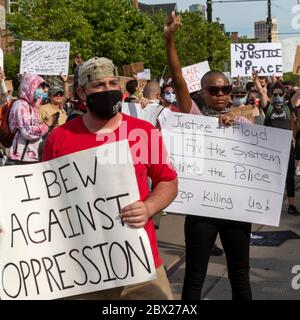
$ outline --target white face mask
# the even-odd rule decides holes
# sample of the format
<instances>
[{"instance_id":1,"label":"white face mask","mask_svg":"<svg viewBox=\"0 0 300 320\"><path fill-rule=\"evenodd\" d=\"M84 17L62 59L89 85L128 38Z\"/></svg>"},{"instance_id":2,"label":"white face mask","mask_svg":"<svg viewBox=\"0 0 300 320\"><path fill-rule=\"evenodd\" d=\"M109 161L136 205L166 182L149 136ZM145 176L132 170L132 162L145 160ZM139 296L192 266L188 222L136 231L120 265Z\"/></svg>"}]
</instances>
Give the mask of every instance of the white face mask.
<instances>
[{"instance_id":1,"label":"white face mask","mask_svg":"<svg viewBox=\"0 0 300 320\"><path fill-rule=\"evenodd\" d=\"M164 100L170 103L175 103L176 101L176 94L172 92L168 92L164 93Z\"/></svg>"},{"instance_id":2,"label":"white face mask","mask_svg":"<svg viewBox=\"0 0 300 320\"><path fill-rule=\"evenodd\" d=\"M246 100L246 97L240 98L242 97L233 97L232 101L234 106L239 106L245 104Z\"/></svg>"}]
</instances>

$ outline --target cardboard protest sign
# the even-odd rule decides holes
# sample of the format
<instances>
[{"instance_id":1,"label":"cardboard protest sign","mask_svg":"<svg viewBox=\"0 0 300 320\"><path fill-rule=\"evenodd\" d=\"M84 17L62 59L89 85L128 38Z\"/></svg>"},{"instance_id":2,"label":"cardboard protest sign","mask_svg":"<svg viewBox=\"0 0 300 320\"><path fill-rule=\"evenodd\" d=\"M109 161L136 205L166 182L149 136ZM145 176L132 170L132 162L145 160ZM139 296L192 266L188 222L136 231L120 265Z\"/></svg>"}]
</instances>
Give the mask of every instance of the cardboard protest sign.
<instances>
[{"instance_id":1,"label":"cardboard protest sign","mask_svg":"<svg viewBox=\"0 0 300 320\"><path fill-rule=\"evenodd\" d=\"M137 79L140 80L151 80L151 70L149 69L144 69L144 71L139 73L137 73Z\"/></svg>"},{"instance_id":2,"label":"cardboard protest sign","mask_svg":"<svg viewBox=\"0 0 300 320\"><path fill-rule=\"evenodd\" d=\"M148 237L144 229L132 229L123 224L119 216L120 209L139 200L139 193L130 151L127 139L117 143L112 143L66 156L47 162L24 166L0 167L1 181L6 181L0 187L0 224L3 231L0 235L0 275L2 280L0 284L0 299L54 299L152 280L155 276L155 268Z\"/></svg>"},{"instance_id":3,"label":"cardboard protest sign","mask_svg":"<svg viewBox=\"0 0 300 320\"><path fill-rule=\"evenodd\" d=\"M300 46L297 46L297 49L295 57L293 69L293 73L296 75L300 75Z\"/></svg>"},{"instance_id":4,"label":"cardboard protest sign","mask_svg":"<svg viewBox=\"0 0 300 320\"><path fill-rule=\"evenodd\" d=\"M236 123L230 127L220 126L217 118L177 113L170 113L166 122L166 126L163 130L163 137L169 153L170 159L178 174L179 180L179 192L177 198L165 211L169 212L202 216L278 226L280 218L286 180L292 135L292 131L242 123Z\"/></svg>"},{"instance_id":5,"label":"cardboard protest sign","mask_svg":"<svg viewBox=\"0 0 300 320\"><path fill-rule=\"evenodd\" d=\"M231 44L231 77L244 76L252 76L253 71L258 71L259 76L282 76L283 72L282 51L280 43L252 43L248 44Z\"/></svg>"},{"instance_id":6,"label":"cardboard protest sign","mask_svg":"<svg viewBox=\"0 0 300 320\"><path fill-rule=\"evenodd\" d=\"M132 63L127 65L123 65L122 67L123 71L123 75L126 77L132 77L133 75L144 71L144 63L142 62L138 62L136 63Z\"/></svg>"},{"instance_id":7,"label":"cardboard protest sign","mask_svg":"<svg viewBox=\"0 0 300 320\"><path fill-rule=\"evenodd\" d=\"M61 74L68 75L69 62L70 42L58 42L36 41L22 41L21 61L20 68L20 74L28 73L32 74L45 75L57 75Z\"/></svg>"},{"instance_id":8,"label":"cardboard protest sign","mask_svg":"<svg viewBox=\"0 0 300 320\"><path fill-rule=\"evenodd\" d=\"M206 73L211 70L210 69L208 62L209 61L205 61L200 63L186 67L182 68L182 74L187 84L189 92L195 92L200 90L201 88L201 80L205 73Z\"/></svg>"}]
</instances>

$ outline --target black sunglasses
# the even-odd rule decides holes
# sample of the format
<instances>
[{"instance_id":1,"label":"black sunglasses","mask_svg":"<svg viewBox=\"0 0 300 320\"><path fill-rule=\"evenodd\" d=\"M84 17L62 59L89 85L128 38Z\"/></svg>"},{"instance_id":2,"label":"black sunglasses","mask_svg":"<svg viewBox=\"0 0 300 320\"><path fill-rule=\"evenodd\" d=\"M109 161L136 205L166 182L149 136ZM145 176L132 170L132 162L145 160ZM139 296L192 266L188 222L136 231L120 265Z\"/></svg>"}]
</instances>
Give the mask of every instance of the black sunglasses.
<instances>
[{"instance_id":1,"label":"black sunglasses","mask_svg":"<svg viewBox=\"0 0 300 320\"><path fill-rule=\"evenodd\" d=\"M273 93L274 98L275 97L279 97L277 96L283 97L284 93Z\"/></svg>"},{"instance_id":2,"label":"black sunglasses","mask_svg":"<svg viewBox=\"0 0 300 320\"><path fill-rule=\"evenodd\" d=\"M231 85L226 85L224 86L210 86L206 87L206 89L209 93L210 95L215 96L219 94L219 92L221 92L225 95L229 95L231 93L233 86Z\"/></svg>"},{"instance_id":3,"label":"black sunglasses","mask_svg":"<svg viewBox=\"0 0 300 320\"><path fill-rule=\"evenodd\" d=\"M62 92L58 92L52 96L57 96L61 97L65 94Z\"/></svg>"}]
</instances>

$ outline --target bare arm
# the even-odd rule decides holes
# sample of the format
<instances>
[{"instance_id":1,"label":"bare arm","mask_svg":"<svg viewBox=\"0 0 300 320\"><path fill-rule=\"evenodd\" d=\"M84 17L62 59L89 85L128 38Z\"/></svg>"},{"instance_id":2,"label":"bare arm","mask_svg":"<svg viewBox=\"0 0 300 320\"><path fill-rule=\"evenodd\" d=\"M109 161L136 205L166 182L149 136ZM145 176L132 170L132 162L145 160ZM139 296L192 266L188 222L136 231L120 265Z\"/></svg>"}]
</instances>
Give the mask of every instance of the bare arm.
<instances>
[{"instance_id":1,"label":"bare arm","mask_svg":"<svg viewBox=\"0 0 300 320\"><path fill-rule=\"evenodd\" d=\"M257 72L255 73L253 73L253 78L256 88L260 95L262 100L261 99L261 104L263 108L266 108L269 102L269 98L267 94L267 88L263 88L261 85L257 76Z\"/></svg>"},{"instance_id":2,"label":"bare arm","mask_svg":"<svg viewBox=\"0 0 300 320\"><path fill-rule=\"evenodd\" d=\"M68 100L69 96L69 92L68 77L67 75L63 75L61 74L60 76L63 81L64 85L64 103Z\"/></svg>"},{"instance_id":3,"label":"bare arm","mask_svg":"<svg viewBox=\"0 0 300 320\"><path fill-rule=\"evenodd\" d=\"M124 208L121 213L121 217L125 223L131 227L135 228L139 228L144 227L149 219L155 215L160 212L165 208L176 198L178 190L178 182L177 177L176 179L168 182L163 181L158 184L151 193L149 197L143 202L139 201L132 204Z\"/></svg>"},{"instance_id":4,"label":"bare arm","mask_svg":"<svg viewBox=\"0 0 300 320\"><path fill-rule=\"evenodd\" d=\"M180 19L173 11L172 16L173 20L172 20L171 24L165 25L164 30L166 45L167 57L170 74L175 87L176 94L178 105L182 113L189 113L192 105L192 101L185 81L182 75L182 70L180 62L177 53L174 37L175 32L177 31L180 25Z\"/></svg>"},{"instance_id":5,"label":"bare arm","mask_svg":"<svg viewBox=\"0 0 300 320\"><path fill-rule=\"evenodd\" d=\"M292 97L291 100L291 104L294 109L295 107L300 105L300 89L298 89Z\"/></svg>"}]
</instances>

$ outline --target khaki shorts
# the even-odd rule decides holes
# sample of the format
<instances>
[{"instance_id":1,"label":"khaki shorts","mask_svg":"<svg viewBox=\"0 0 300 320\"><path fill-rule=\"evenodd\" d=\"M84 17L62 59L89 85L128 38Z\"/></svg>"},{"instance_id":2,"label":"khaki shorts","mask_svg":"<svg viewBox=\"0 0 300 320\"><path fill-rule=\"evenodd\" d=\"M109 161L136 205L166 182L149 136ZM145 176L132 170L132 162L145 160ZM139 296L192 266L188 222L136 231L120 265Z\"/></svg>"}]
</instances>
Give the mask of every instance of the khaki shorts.
<instances>
[{"instance_id":1,"label":"khaki shorts","mask_svg":"<svg viewBox=\"0 0 300 320\"><path fill-rule=\"evenodd\" d=\"M162 266L157 269L156 268L157 278L154 280L134 285L125 286L111 289L94 292L65 298L63 299L68 300L173 300L173 296L171 291L169 282L165 271L163 266Z\"/></svg>"}]
</instances>

